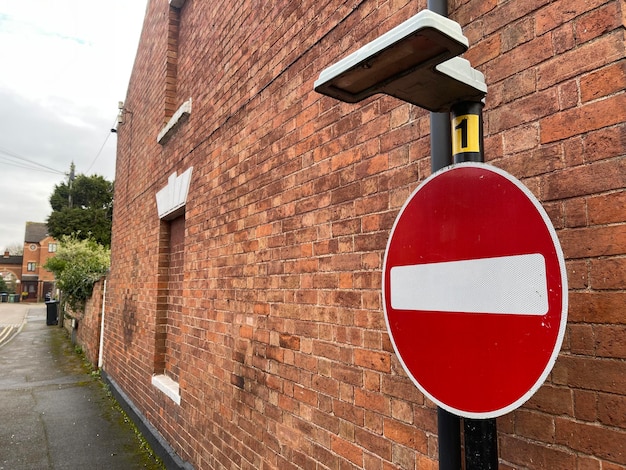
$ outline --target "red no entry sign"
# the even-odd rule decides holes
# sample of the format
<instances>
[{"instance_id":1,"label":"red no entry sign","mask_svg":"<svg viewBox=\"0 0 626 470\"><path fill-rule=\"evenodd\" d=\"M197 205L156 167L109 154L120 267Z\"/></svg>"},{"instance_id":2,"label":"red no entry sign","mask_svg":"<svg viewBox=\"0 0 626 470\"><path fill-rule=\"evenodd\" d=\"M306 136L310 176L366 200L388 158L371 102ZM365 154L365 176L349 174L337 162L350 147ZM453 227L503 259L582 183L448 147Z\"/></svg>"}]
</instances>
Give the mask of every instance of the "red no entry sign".
<instances>
[{"instance_id":1,"label":"red no entry sign","mask_svg":"<svg viewBox=\"0 0 626 470\"><path fill-rule=\"evenodd\" d=\"M506 172L485 164L466 163L445 168L424 181L407 200L393 226L386 250L384 263L383 294L386 323L396 352L405 370L420 390L440 406L457 415L473 418L493 418L513 410L529 399L545 380L552 368L563 340L567 314L567 282L563 255L554 229L544 209L526 187Z\"/></svg>"}]
</instances>

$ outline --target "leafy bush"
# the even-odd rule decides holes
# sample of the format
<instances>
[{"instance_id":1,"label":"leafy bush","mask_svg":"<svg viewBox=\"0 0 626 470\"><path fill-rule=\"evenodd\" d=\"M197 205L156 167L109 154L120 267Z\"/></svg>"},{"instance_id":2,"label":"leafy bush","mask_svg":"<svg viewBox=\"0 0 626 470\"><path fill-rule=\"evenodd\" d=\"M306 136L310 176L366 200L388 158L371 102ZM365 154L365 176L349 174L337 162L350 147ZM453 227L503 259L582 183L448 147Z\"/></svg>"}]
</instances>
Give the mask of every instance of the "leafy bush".
<instances>
[{"instance_id":1,"label":"leafy bush","mask_svg":"<svg viewBox=\"0 0 626 470\"><path fill-rule=\"evenodd\" d=\"M91 296L94 284L106 273L110 265L110 250L99 244L92 239L78 239L76 235L62 237L55 256L47 261L44 267L56 275L57 285L64 295L64 299L72 309L78 310L83 308L86 300Z\"/></svg>"}]
</instances>

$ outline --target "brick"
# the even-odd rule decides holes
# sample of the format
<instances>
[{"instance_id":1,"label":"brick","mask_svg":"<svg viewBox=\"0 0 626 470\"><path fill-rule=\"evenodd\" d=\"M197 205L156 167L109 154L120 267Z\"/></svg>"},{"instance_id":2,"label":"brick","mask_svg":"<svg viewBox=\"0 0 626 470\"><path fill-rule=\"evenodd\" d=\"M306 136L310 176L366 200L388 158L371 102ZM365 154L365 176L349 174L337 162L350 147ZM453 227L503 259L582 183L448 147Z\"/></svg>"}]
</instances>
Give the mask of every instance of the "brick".
<instances>
[{"instance_id":1,"label":"brick","mask_svg":"<svg viewBox=\"0 0 626 470\"><path fill-rule=\"evenodd\" d=\"M562 111L577 106L579 102L578 83L574 80L569 80L558 85L559 107Z\"/></svg>"},{"instance_id":2,"label":"brick","mask_svg":"<svg viewBox=\"0 0 626 470\"><path fill-rule=\"evenodd\" d=\"M588 200L588 206L589 220L590 224L595 224L619 223L626 219L626 191L622 190L617 192L590 197Z\"/></svg>"},{"instance_id":3,"label":"brick","mask_svg":"<svg viewBox=\"0 0 626 470\"><path fill-rule=\"evenodd\" d=\"M588 457L580 457L579 455L576 470L600 470L600 466L601 464L599 460L594 458Z\"/></svg>"},{"instance_id":4,"label":"brick","mask_svg":"<svg viewBox=\"0 0 626 470\"><path fill-rule=\"evenodd\" d=\"M546 116L551 117L558 109L558 98L555 90L552 89L530 95L505 105L489 113L489 123L488 132L495 133L522 125L527 123L536 122L537 120ZM547 143L543 138L543 133L541 143Z\"/></svg>"},{"instance_id":5,"label":"brick","mask_svg":"<svg viewBox=\"0 0 626 470\"><path fill-rule=\"evenodd\" d=\"M546 176L542 190L541 197L545 200L552 200L561 197L572 197L622 189L626 184L626 174L621 172L626 170L626 158L615 162L602 161L583 166L579 166L556 172Z\"/></svg>"},{"instance_id":6,"label":"brick","mask_svg":"<svg viewBox=\"0 0 626 470\"><path fill-rule=\"evenodd\" d=\"M374 412L387 416L391 414L391 404L389 398L381 394L357 389L355 392L355 405Z\"/></svg>"},{"instance_id":7,"label":"brick","mask_svg":"<svg viewBox=\"0 0 626 470\"><path fill-rule=\"evenodd\" d=\"M385 470L388 468L390 470L393 468L414 469L416 464L416 459L415 452L410 449L399 446L395 446L392 451L392 460L393 464L388 464ZM377 468L372 466L373 467L365 467L368 468Z\"/></svg>"},{"instance_id":8,"label":"brick","mask_svg":"<svg viewBox=\"0 0 626 470\"><path fill-rule=\"evenodd\" d=\"M598 325L594 327L596 346L596 355L599 357L604 357L622 359L626 359L626 345L623 340L626 330L626 326L622 325Z\"/></svg>"},{"instance_id":9,"label":"brick","mask_svg":"<svg viewBox=\"0 0 626 470\"><path fill-rule=\"evenodd\" d=\"M588 265L586 261L571 261L566 263L568 283L569 289L586 289L589 285L588 280L589 276L588 269Z\"/></svg>"},{"instance_id":10,"label":"brick","mask_svg":"<svg viewBox=\"0 0 626 470\"><path fill-rule=\"evenodd\" d=\"M354 352L354 360L356 365L379 371L384 372L390 372L390 358L389 354L366 350L356 349Z\"/></svg>"},{"instance_id":11,"label":"brick","mask_svg":"<svg viewBox=\"0 0 626 470\"><path fill-rule=\"evenodd\" d=\"M511 50L518 46L531 40L535 37L534 26L534 19L531 17L526 17L518 21L507 26L501 31L502 41L502 52L506 52Z\"/></svg>"},{"instance_id":12,"label":"brick","mask_svg":"<svg viewBox=\"0 0 626 470\"><path fill-rule=\"evenodd\" d=\"M476 19L483 16L488 12L493 10L497 4L497 0L489 0L482 2L466 2L455 14L455 20L463 24L470 23Z\"/></svg>"},{"instance_id":13,"label":"brick","mask_svg":"<svg viewBox=\"0 0 626 470\"><path fill-rule=\"evenodd\" d=\"M574 22L577 35L577 43L581 44L606 34L622 25L619 13L620 8L617 3L613 2L604 5L580 17Z\"/></svg>"},{"instance_id":14,"label":"brick","mask_svg":"<svg viewBox=\"0 0 626 470\"><path fill-rule=\"evenodd\" d=\"M595 390L612 393L620 393L626 382L626 376L624 373L626 369L626 365L622 362L610 359L594 359L585 357L561 356L555 366L555 371L563 375L565 381L564 385L576 388L583 388L588 387L588 384L592 383Z\"/></svg>"},{"instance_id":15,"label":"brick","mask_svg":"<svg viewBox=\"0 0 626 470\"><path fill-rule=\"evenodd\" d=\"M518 435L533 440L549 443L554 443L554 419L548 415L520 410L515 417L515 430Z\"/></svg>"},{"instance_id":16,"label":"brick","mask_svg":"<svg viewBox=\"0 0 626 470\"><path fill-rule=\"evenodd\" d=\"M581 98L582 102L592 101L624 90L626 87L626 62L622 61L599 70L590 73L582 77L580 81Z\"/></svg>"},{"instance_id":17,"label":"brick","mask_svg":"<svg viewBox=\"0 0 626 470\"><path fill-rule=\"evenodd\" d=\"M485 65L484 73L491 83L497 82L540 64L548 59L552 56L552 47L550 34L538 37L517 47L514 54L502 54Z\"/></svg>"},{"instance_id":18,"label":"brick","mask_svg":"<svg viewBox=\"0 0 626 470\"><path fill-rule=\"evenodd\" d=\"M581 423L562 420L557 420L557 443L563 444L575 450L600 457L622 465L626 464L626 450L623 444L626 438L626 432L614 429L610 429L593 424Z\"/></svg>"},{"instance_id":19,"label":"brick","mask_svg":"<svg viewBox=\"0 0 626 470\"><path fill-rule=\"evenodd\" d=\"M579 136L574 136L561 143L560 141L552 144L553 145L562 145L564 150L564 162L566 166L574 167L583 164L586 160L587 156L587 152L585 151L583 138Z\"/></svg>"},{"instance_id":20,"label":"brick","mask_svg":"<svg viewBox=\"0 0 626 470\"><path fill-rule=\"evenodd\" d=\"M498 34L494 34L487 38L483 37L484 32L478 27L473 28L469 26L464 32L464 33L473 46L469 49L464 57L469 60L473 67L477 67L499 56L502 47L501 42L501 36Z\"/></svg>"},{"instance_id":21,"label":"brick","mask_svg":"<svg viewBox=\"0 0 626 470\"><path fill-rule=\"evenodd\" d=\"M592 326L587 324L573 324L569 326L570 336L570 348L572 353L578 354L593 355L595 352L595 341L594 330Z\"/></svg>"},{"instance_id":22,"label":"brick","mask_svg":"<svg viewBox=\"0 0 626 470\"><path fill-rule=\"evenodd\" d=\"M540 443L531 442L510 436L503 436L499 441L500 458L504 460L523 467L566 470L575 468L575 455L559 448L555 447L547 447Z\"/></svg>"},{"instance_id":23,"label":"brick","mask_svg":"<svg viewBox=\"0 0 626 470\"><path fill-rule=\"evenodd\" d=\"M553 49L556 54L562 54L570 50L575 47L576 41L574 29L571 23L569 23L556 28L552 33L553 45Z\"/></svg>"},{"instance_id":24,"label":"brick","mask_svg":"<svg viewBox=\"0 0 626 470\"><path fill-rule=\"evenodd\" d=\"M616 126L599 130L587 134L584 141L585 149L585 161L593 161L615 157L626 154L626 124L623 123Z\"/></svg>"},{"instance_id":25,"label":"brick","mask_svg":"<svg viewBox=\"0 0 626 470\"><path fill-rule=\"evenodd\" d=\"M597 256L603 256L618 255L623 253L622 247L626 241L626 225L616 225L618 226L595 227L576 229L570 229L561 231L559 235L560 242L566 258L585 258Z\"/></svg>"},{"instance_id":26,"label":"brick","mask_svg":"<svg viewBox=\"0 0 626 470\"><path fill-rule=\"evenodd\" d=\"M605 36L597 41L588 43L580 47L571 50L539 65L538 70L538 89L546 89L560 82L601 67L608 63L619 60L624 55L623 35L618 32Z\"/></svg>"},{"instance_id":27,"label":"brick","mask_svg":"<svg viewBox=\"0 0 626 470\"><path fill-rule=\"evenodd\" d=\"M364 409L359 407L355 404L348 403L341 400L333 400L332 407L333 415L342 420L347 421L353 423L358 426L364 426Z\"/></svg>"},{"instance_id":28,"label":"brick","mask_svg":"<svg viewBox=\"0 0 626 470\"><path fill-rule=\"evenodd\" d=\"M384 422L384 435L392 440L410 448L414 449L423 454L428 453L428 440L426 434L416 429L414 426L400 423L394 420L385 419Z\"/></svg>"},{"instance_id":29,"label":"brick","mask_svg":"<svg viewBox=\"0 0 626 470\"><path fill-rule=\"evenodd\" d=\"M503 152L510 154L529 150L537 147L539 140L539 128L535 123L530 125L516 128L505 134L503 145Z\"/></svg>"},{"instance_id":30,"label":"brick","mask_svg":"<svg viewBox=\"0 0 626 470\"><path fill-rule=\"evenodd\" d=\"M570 312L567 320L576 322L603 323L626 324L626 320L620 312L620 308L626 301L626 293L617 291L608 291L600 292L587 291L583 292L570 292L569 297Z\"/></svg>"},{"instance_id":31,"label":"brick","mask_svg":"<svg viewBox=\"0 0 626 470\"><path fill-rule=\"evenodd\" d=\"M563 168L563 151L561 147L556 145L546 145L531 150L508 156L507 158L497 162L497 166L521 179L529 177L553 172L556 170Z\"/></svg>"},{"instance_id":32,"label":"brick","mask_svg":"<svg viewBox=\"0 0 626 470\"><path fill-rule=\"evenodd\" d=\"M363 459L363 450L359 447L353 443L347 441L337 436L331 436L331 450L344 458L348 460L356 465L362 465Z\"/></svg>"},{"instance_id":33,"label":"brick","mask_svg":"<svg viewBox=\"0 0 626 470\"><path fill-rule=\"evenodd\" d=\"M533 409L538 411L555 415L564 415L573 416L573 395L571 389L564 387L558 387L547 384L545 384L525 403L524 408Z\"/></svg>"},{"instance_id":34,"label":"brick","mask_svg":"<svg viewBox=\"0 0 626 470\"><path fill-rule=\"evenodd\" d=\"M580 133L592 131L623 122L626 118L626 112L623 107L626 106L626 94L620 94L606 99L586 104L580 107L575 108L543 118L540 123L541 127L541 143L547 143L564 139Z\"/></svg>"},{"instance_id":35,"label":"brick","mask_svg":"<svg viewBox=\"0 0 626 470\"><path fill-rule=\"evenodd\" d=\"M495 107L500 105L531 94L536 91L536 71L533 67L529 69L523 70L516 74L503 80L497 84L491 85L488 93L487 102L490 107Z\"/></svg>"},{"instance_id":36,"label":"brick","mask_svg":"<svg viewBox=\"0 0 626 470\"><path fill-rule=\"evenodd\" d=\"M545 8L541 9L538 13L537 18L537 25L538 33L541 34L559 25L578 17L600 5L602 2L598 0L588 1L582 1L580 0L568 2L561 0L550 4Z\"/></svg>"},{"instance_id":37,"label":"brick","mask_svg":"<svg viewBox=\"0 0 626 470\"><path fill-rule=\"evenodd\" d=\"M499 5L499 7L490 11L481 18L481 26L485 35L489 34L502 28L506 25L512 23L525 16L530 15L546 3L541 0L529 0L525 2L507 3Z\"/></svg>"},{"instance_id":38,"label":"brick","mask_svg":"<svg viewBox=\"0 0 626 470\"><path fill-rule=\"evenodd\" d=\"M597 395L598 393L584 390L576 390L574 393L574 402L575 406L574 411L574 416L580 420L592 422L598 420Z\"/></svg>"},{"instance_id":39,"label":"brick","mask_svg":"<svg viewBox=\"0 0 626 470\"><path fill-rule=\"evenodd\" d=\"M595 259L591 261L590 278L590 285L594 290L611 289L626 289L626 258L619 258L609 258Z\"/></svg>"},{"instance_id":40,"label":"brick","mask_svg":"<svg viewBox=\"0 0 626 470\"><path fill-rule=\"evenodd\" d=\"M607 394L599 393L597 399L598 419L600 422L609 426L617 427L622 429L626 428L626 396L622 395Z\"/></svg>"},{"instance_id":41,"label":"brick","mask_svg":"<svg viewBox=\"0 0 626 470\"><path fill-rule=\"evenodd\" d=\"M439 467L439 463L435 460L431 458L424 456L417 455L415 462L415 469L426 470L437 470Z\"/></svg>"},{"instance_id":42,"label":"brick","mask_svg":"<svg viewBox=\"0 0 626 470\"><path fill-rule=\"evenodd\" d=\"M586 200L582 198L576 198L574 199L566 200L563 205L564 207L564 216L565 222L564 226L572 228L586 226L588 223L588 217Z\"/></svg>"},{"instance_id":43,"label":"brick","mask_svg":"<svg viewBox=\"0 0 626 470\"><path fill-rule=\"evenodd\" d=\"M390 441L380 436L360 428L355 428L355 442L374 454L377 455L386 460L390 460L391 458L392 447Z\"/></svg>"}]
</instances>

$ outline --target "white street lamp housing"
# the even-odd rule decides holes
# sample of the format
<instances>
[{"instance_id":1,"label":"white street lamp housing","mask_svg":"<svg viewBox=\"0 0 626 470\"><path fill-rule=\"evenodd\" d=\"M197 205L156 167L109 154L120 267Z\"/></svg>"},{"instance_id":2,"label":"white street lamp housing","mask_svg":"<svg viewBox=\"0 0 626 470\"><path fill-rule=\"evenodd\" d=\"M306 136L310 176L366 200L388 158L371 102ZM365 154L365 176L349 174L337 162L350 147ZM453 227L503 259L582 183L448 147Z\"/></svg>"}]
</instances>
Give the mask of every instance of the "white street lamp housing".
<instances>
[{"instance_id":1,"label":"white street lamp housing","mask_svg":"<svg viewBox=\"0 0 626 470\"><path fill-rule=\"evenodd\" d=\"M314 85L316 91L345 102L355 103L378 93L385 93L429 110L437 112L448 111L451 105L458 101L481 100L487 91L482 74L470 67L469 62L461 59L444 63L466 51L469 44L458 23L429 10L424 10L323 71Z\"/></svg>"}]
</instances>

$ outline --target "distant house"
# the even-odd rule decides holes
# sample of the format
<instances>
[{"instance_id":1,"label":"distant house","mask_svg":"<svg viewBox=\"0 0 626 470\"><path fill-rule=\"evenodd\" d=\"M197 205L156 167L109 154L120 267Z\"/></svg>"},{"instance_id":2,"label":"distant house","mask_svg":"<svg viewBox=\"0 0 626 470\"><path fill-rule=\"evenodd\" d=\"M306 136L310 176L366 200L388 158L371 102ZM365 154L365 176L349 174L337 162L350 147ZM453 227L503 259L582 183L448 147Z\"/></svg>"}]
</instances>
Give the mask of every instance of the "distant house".
<instances>
[{"instance_id":1,"label":"distant house","mask_svg":"<svg viewBox=\"0 0 626 470\"><path fill-rule=\"evenodd\" d=\"M51 293L54 289L54 274L43 268L48 259L54 256L57 250L58 242L52 237L48 235L48 229L46 223L27 222L25 230L24 245L21 272L21 292L25 301L42 301L47 293Z\"/></svg>"},{"instance_id":2,"label":"distant house","mask_svg":"<svg viewBox=\"0 0 626 470\"><path fill-rule=\"evenodd\" d=\"M0 277L5 281L10 292L14 290L17 292L21 281L22 267L22 263L23 257L20 255L11 255L7 249L0 259Z\"/></svg>"}]
</instances>

